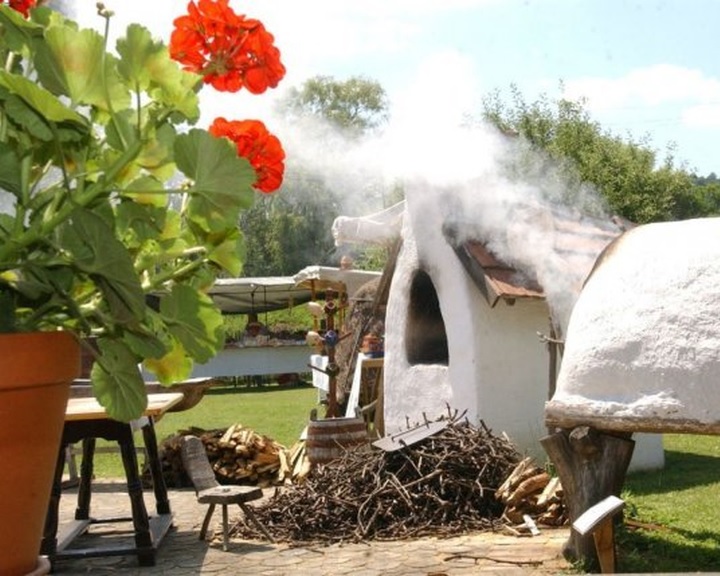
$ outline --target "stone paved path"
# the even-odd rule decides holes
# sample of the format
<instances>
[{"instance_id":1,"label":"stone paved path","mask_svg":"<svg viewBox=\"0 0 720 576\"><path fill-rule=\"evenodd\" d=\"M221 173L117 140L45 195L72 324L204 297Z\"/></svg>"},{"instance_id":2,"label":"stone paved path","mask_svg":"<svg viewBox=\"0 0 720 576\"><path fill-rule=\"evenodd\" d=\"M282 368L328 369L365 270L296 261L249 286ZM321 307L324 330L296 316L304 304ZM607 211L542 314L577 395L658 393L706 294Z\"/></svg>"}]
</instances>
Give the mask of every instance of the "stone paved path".
<instances>
[{"instance_id":1,"label":"stone paved path","mask_svg":"<svg viewBox=\"0 0 720 576\"><path fill-rule=\"evenodd\" d=\"M384 542L295 548L256 541L231 540L229 550L224 553L221 543L221 512L217 509L212 524L216 531L212 542L202 542L197 538L206 507L197 503L193 490L170 490L170 499L174 517L174 528L162 542L155 567L139 567L134 556L108 557L58 562L53 573L65 575L99 574L151 576L162 575L187 576L199 574L271 576L343 576L464 576L478 573L512 575L543 575L571 573L571 567L561 556L561 548L568 535L567 529L543 529L540 536L523 538L491 533L475 533L446 539L426 538L409 541ZM93 494L91 512L100 517L128 514L129 503L122 483L96 483ZM76 500L75 489L64 490L61 500L61 521L72 519ZM148 509L152 510L152 492L145 496ZM240 511L231 509L231 521Z\"/></svg>"}]
</instances>

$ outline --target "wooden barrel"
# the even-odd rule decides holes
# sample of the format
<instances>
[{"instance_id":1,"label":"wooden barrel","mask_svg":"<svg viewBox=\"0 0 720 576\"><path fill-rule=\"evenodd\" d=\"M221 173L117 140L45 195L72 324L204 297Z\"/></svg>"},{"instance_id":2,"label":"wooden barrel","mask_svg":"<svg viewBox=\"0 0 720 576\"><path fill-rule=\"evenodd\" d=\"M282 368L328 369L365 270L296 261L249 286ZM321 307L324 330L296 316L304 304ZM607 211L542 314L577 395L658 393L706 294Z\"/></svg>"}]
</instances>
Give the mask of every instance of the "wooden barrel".
<instances>
[{"instance_id":1,"label":"wooden barrel","mask_svg":"<svg viewBox=\"0 0 720 576\"><path fill-rule=\"evenodd\" d=\"M320 464L325 464L340 457L345 451L368 443L366 424L362 418L351 418L343 417L311 421L308 425L305 447L308 458L313 465Z\"/></svg>"}]
</instances>

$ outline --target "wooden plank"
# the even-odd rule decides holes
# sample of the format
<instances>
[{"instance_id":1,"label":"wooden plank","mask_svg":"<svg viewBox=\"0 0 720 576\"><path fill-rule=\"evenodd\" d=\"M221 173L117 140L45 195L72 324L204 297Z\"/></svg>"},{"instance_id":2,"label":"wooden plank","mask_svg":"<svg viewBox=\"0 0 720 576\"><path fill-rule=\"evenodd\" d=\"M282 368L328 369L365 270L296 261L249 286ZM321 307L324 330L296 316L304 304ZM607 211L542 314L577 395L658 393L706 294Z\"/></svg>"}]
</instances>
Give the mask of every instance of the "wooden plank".
<instances>
[{"instance_id":1,"label":"wooden plank","mask_svg":"<svg viewBox=\"0 0 720 576\"><path fill-rule=\"evenodd\" d=\"M73 541L88 529L90 524L104 524L116 522L131 522L132 518L111 518L100 520L91 520L73 521L63 526L62 540L59 539L56 558L60 559L83 558L130 555L135 555L144 560L140 565L153 565L156 550L173 525L173 514L160 514L149 518L152 546L145 548L140 548L135 545L132 531L122 530L126 535L127 544L119 543L81 548L67 548Z\"/></svg>"},{"instance_id":2,"label":"wooden plank","mask_svg":"<svg viewBox=\"0 0 720 576\"><path fill-rule=\"evenodd\" d=\"M169 513L167 514L160 514L149 518L150 528L152 538L153 546L157 548L166 535L173 526L173 515Z\"/></svg>"},{"instance_id":3,"label":"wooden plank","mask_svg":"<svg viewBox=\"0 0 720 576\"><path fill-rule=\"evenodd\" d=\"M615 554L614 531L611 518L606 518L593 534L593 538L595 543L600 567L602 573L615 573Z\"/></svg>"},{"instance_id":4,"label":"wooden plank","mask_svg":"<svg viewBox=\"0 0 720 576\"><path fill-rule=\"evenodd\" d=\"M94 397L83 397L81 398L69 398L66 410L65 421L88 420L96 420L109 418L105 409ZM185 396L181 393L160 393L158 394L148 394L148 405L142 416L158 416L163 414L170 408L181 401Z\"/></svg>"},{"instance_id":5,"label":"wooden plank","mask_svg":"<svg viewBox=\"0 0 720 576\"><path fill-rule=\"evenodd\" d=\"M56 549L58 553L63 552L72 542L76 538L85 532L93 521L89 519L85 519L81 520L74 520L65 524L58 529L57 543L57 547Z\"/></svg>"}]
</instances>

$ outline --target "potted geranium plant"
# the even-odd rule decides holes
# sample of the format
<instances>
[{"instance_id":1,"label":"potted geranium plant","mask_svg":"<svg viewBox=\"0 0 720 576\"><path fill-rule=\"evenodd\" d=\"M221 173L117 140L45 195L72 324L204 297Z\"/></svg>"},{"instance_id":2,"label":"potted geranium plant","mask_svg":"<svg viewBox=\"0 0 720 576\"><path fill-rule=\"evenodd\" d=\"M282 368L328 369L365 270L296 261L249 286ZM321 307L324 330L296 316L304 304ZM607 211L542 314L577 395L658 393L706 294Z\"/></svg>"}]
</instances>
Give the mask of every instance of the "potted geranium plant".
<instances>
[{"instance_id":1,"label":"potted geranium plant","mask_svg":"<svg viewBox=\"0 0 720 576\"><path fill-rule=\"evenodd\" d=\"M0 6L0 50L4 67L0 72L0 387L20 388L19 376L7 377L13 361L66 384L78 375L79 357L77 346L91 338L94 363L91 373L94 394L112 417L125 422L141 415L147 400L140 365L167 384L188 378L193 362L207 362L224 344L221 315L206 292L221 271L237 276L241 272L243 241L237 225L240 211L251 205L255 193L275 191L282 183L284 154L281 144L260 121L217 119L206 129L194 127L199 119L199 94L204 85L231 92L246 89L257 95L278 84L285 72L273 38L260 22L234 13L226 0L191 0L186 13L176 19L168 48L141 25L131 24L113 48L106 45L112 14L98 3L98 14L107 20L106 34L79 28L75 22L33 0L11 0ZM40 525L29 519L27 507L14 516L6 508L28 486L13 473L14 485L4 484L8 475L0 474L0 523L1 542L17 541L18 526L32 524L39 542L68 391L63 391L59 408L37 408L36 401L0 400L0 424L17 414L25 440L12 440L0 430L0 456L5 471L16 466L2 450L42 443L52 460L45 472L32 455L23 454L39 487L29 497L41 502ZM4 565L2 561L17 554L0 554L0 573L30 572L26 559ZM62 367L59 376L45 374L54 366ZM20 339L20 352L11 352L11 343ZM41 354L55 351L56 358L47 360Z\"/></svg>"}]
</instances>

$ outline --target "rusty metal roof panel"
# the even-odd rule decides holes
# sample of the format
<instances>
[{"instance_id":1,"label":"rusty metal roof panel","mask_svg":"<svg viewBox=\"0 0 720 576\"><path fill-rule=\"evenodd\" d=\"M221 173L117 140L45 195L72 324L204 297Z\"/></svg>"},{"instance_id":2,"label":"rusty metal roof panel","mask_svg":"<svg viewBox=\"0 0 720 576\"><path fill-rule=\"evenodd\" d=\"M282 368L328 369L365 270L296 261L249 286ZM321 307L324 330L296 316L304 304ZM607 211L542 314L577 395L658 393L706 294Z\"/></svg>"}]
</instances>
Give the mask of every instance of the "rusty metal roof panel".
<instances>
[{"instance_id":1,"label":"rusty metal roof panel","mask_svg":"<svg viewBox=\"0 0 720 576\"><path fill-rule=\"evenodd\" d=\"M468 241L455 248L458 256L475 283L493 307L500 298L510 300L520 298L545 298L542 289L537 283L520 272L498 260L482 243L475 241Z\"/></svg>"},{"instance_id":2,"label":"rusty metal roof panel","mask_svg":"<svg viewBox=\"0 0 720 576\"><path fill-rule=\"evenodd\" d=\"M537 280L517 270L507 263L496 257L488 247L488 239L475 239L458 241L454 230L448 227L445 234L468 273L489 302L494 307L500 298L510 302L516 299L541 299L545 297L543 289ZM559 269L568 271L580 270L595 259L606 246L624 231L634 225L618 218L606 219L583 217L568 211L554 211L548 220L553 236L553 250L561 264Z\"/></svg>"}]
</instances>

